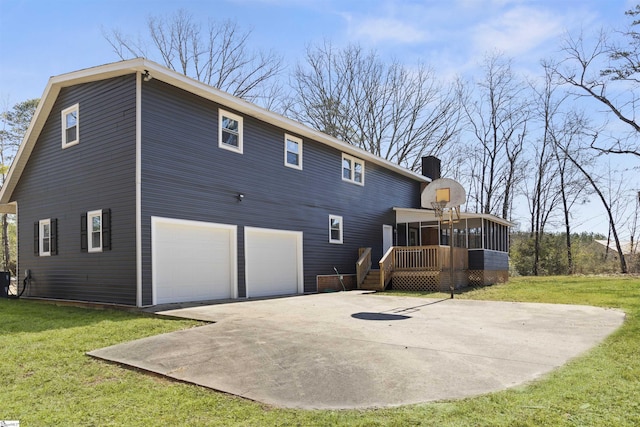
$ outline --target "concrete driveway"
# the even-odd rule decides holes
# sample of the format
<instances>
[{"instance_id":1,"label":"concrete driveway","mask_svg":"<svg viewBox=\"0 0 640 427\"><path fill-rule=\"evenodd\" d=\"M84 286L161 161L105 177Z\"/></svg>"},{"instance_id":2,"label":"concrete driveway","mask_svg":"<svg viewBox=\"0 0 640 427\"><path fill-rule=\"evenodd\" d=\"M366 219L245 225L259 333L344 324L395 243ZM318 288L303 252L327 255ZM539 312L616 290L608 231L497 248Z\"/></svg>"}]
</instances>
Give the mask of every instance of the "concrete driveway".
<instances>
[{"instance_id":1,"label":"concrete driveway","mask_svg":"<svg viewBox=\"0 0 640 427\"><path fill-rule=\"evenodd\" d=\"M536 379L596 345L624 322L624 312L584 306L430 299L378 295L352 291L173 309L158 313L168 315L216 322L209 325L147 338L90 352L91 356L131 366L272 405L299 408L363 408L392 406L471 396L505 389Z\"/></svg>"}]
</instances>

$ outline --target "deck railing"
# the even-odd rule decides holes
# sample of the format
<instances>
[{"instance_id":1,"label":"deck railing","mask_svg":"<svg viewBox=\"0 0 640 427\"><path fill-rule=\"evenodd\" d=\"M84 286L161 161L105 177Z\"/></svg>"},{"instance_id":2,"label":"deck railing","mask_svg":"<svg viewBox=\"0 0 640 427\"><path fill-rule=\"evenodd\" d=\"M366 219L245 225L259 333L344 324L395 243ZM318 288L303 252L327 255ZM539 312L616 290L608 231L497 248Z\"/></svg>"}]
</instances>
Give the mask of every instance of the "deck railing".
<instances>
[{"instance_id":1,"label":"deck railing","mask_svg":"<svg viewBox=\"0 0 640 427\"><path fill-rule=\"evenodd\" d=\"M442 246L434 245L432 246L413 246L403 247L395 246L390 248L380 261L380 284L383 290L386 287L391 279L393 271L443 271L450 268L450 246ZM468 257L466 248L454 248L454 270L459 271L468 269Z\"/></svg>"},{"instance_id":2,"label":"deck railing","mask_svg":"<svg viewBox=\"0 0 640 427\"><path fill-rule=\"evenodd\" d=\"M394 247L394 270L439 270L442 264L439 261L443 251L442 251L440 246L410 246L406 247Z\"/></svg>"},{"instance_id":3,"label":"deck railing","mask_svg":"<svg viewBox=\"0 0 640 427\"><path fill-rule=\"evenodd\" d=\"M390 247L387 251L383 256L379 263L380 273L380 284L382 289L386 289L387 284L390 282L392 274L395 264L395 259L394 255L396 247Z\"/></svg>"}]
</instances>

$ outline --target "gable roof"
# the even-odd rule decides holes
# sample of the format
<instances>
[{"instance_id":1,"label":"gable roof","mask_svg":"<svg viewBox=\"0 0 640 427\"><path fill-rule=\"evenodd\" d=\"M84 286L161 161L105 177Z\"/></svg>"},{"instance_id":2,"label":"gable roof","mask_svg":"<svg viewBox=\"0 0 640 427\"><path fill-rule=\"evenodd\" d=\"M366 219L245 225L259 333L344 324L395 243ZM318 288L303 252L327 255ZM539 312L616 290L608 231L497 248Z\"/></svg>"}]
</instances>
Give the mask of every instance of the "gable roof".
<instances>
[{"instance_id":1,"label":"gable roof","mask_svg":"<svg viewBox=\"0 0 640 427\"><path fill-rule=\"evenodd\" d=\"M430 182L428 178L372 154L368 152L295 121L246 101L196 80L183 75L144 58L138 58L85 69L52 77L49 80L30 124L9 171L4 184L0 190L0 212L15 212L15 206L9 205L12 194L19 180L39 136L61 89L70 86L112 78L135 73L144 73L148 71L151 77L245 114L282 128L289 132L314 140L383 167L420 182Z\"/></svg>"}]
</instances>

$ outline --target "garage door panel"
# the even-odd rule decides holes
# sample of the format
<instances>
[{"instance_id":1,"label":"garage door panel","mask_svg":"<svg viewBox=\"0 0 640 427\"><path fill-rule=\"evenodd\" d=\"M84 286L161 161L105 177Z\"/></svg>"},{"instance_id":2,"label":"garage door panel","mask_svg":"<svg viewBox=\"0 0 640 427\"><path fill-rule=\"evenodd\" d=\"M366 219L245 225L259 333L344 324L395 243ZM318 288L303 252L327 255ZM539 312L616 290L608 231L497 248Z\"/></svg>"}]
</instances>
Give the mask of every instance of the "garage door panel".
<instances>
[{"instance_id":1,"label":"garage door panel","mask_svg":"<svg viewBox=\"0 0 640 427\"><path fill-rule=\"evenodd\" d=\"M245 228L245 235L246 274L247 296L254 297L301 293L302 285L302 233L283 230L275 230L252 228Z\"/></svg>"},{"instance_id":2,"label":"garage door panel","mask_svg":"<svg viewBox=\"0 0 640 427\"><path fill-rule=\"evenodd\" d=\"M154 218L152 234L154 304L164 303L233 298L237 284L236 275L236 227L228 225Z\"/></svg>"}]
</instances>

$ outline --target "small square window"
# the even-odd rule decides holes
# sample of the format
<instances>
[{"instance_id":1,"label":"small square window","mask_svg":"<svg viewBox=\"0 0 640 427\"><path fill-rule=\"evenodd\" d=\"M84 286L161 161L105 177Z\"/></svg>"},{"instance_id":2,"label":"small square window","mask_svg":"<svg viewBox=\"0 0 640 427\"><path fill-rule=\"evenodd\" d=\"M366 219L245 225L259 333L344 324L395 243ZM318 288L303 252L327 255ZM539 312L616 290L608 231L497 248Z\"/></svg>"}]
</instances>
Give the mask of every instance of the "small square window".
<instances>
[{"instance_id":1,"label":"small square window","mask_svg":"<svg viewBox=\"0 0 640 427\"><path fill-rule=\"evenodd\" d=\"M222 148L241 153L243 152L243 121L242 117L219 109L219 147Z\"/></svg>"},{"instance_id":2,"label":"small square window","mask_svg":"<svg viewBox=\"0 0 640 427\"><path fill-rule=\"evenodd\" d=\"M62 138L62 149L75 145L79 143L79 104L76 104L62 111L61 116Z\"/></svg>"},{"instance_id":3,"label":"small square window","mask_svg":"<svg viewBox=\"0 0 640 427\"><path fill-rule=\"evenodd\" d=\"M285 135L285 166L297 169L302 169L302 139L288 135Z\"/></svg>"},{"instance_id":4,"label":"small square window","mask_svg":"<svg viewBox=\"0 0 640 427\"><path fill-rule=\"evenodd\" d=\"M364 169L365 171L364 161L361 160L343 153L342 158L342 179L347 181L361 185L364 185Z\"/></svg>"},{"instance_id":5,"label":"small square window","mask_svg":"<svg viewBox=\"0 0 640 427\"><path fill-rule=\"evenodd\" d=\"M95 211L87 212L88 247L88 252L102 252L102 210Z\"/></svg>"},{"instance_id":6,"label":"small square window","mask_svg":"<svg viewBox=\"0 0 640 427\"><path fill-rule=\"evenodd\" d=\"M343 220L341 216L331 215L329 217L329 243L342 244L343 242Z\"/></svg>"}]
</instances>

